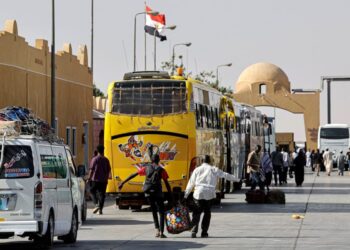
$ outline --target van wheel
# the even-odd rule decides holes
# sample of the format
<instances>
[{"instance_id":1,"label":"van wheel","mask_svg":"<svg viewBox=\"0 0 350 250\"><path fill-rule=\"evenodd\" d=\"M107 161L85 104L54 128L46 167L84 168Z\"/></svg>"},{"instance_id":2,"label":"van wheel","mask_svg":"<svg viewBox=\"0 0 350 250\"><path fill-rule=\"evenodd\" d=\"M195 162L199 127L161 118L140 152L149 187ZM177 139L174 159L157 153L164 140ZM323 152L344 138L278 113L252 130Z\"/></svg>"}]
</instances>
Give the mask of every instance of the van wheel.
<instances>
[{"instance_id":1,"label":"van wheel","mask_svg":"<svg viewBox=\"0 0 350 250\"><path fill-rule=\"evenodd\" d=\"M53 213L50 213L48 221L47 230L45 234L46 235L40 236L42 237L38 236L34 237L34 243L39 245L40 247L41 248L48 249L52 247L53 246L54 236L54 218L52 214Z\"/></svg>"},{"instance_id":2,"label":"van wheel","mask_svg":"<svg viewBox=\"0 0 350 250\"><path fill-rule=\"evenodd\" d=\"M77 238L78 228L78 216L76 211L75 209L72 216L71 227L70 232L68 234L58 238L62 240L67 244L70 243L75 243Z\"/></svg>"},{"instance_id":3,"label":"van wheel","mask_svg":"<svg viewBox=\"0 0 350 250\"><path fill-rule=\"evenodd\" d=\"M85 222L87 218L87 204L84 198L84 202L82 206L81 217L82 222Z\"/></svg>"}]
</instances>

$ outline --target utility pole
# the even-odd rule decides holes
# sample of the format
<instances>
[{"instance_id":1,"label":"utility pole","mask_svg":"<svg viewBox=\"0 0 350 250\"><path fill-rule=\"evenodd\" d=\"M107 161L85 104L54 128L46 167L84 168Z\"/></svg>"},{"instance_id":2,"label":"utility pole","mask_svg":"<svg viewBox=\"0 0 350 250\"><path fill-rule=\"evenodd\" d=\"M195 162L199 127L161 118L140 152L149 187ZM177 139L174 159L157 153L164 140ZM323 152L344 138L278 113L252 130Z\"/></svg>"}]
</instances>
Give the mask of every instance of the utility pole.
<instances>
[{"instance_id":1,"label":"utility pole","mask_svg":"<svg viewBox=\"0 0 350 250\"><path fill-rule=\"evenodd\" d=\"M51 54L51 126L55 133L56 128L55 117L56 117L55 110L56 99L55 94L55 0L52 0L52 35Z\"/></svg>"}]
</instances>

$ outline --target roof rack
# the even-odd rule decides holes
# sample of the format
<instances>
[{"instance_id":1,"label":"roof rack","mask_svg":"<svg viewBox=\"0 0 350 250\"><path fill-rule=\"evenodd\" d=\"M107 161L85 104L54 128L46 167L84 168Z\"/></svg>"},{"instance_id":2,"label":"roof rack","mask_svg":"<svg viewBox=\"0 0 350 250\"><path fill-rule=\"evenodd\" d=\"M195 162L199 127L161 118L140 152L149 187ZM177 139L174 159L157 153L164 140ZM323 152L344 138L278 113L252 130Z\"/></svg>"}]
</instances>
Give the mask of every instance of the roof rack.
<instances>
[{"instance_id":1,"label":"roof rack","mask_svg":"<svg viewBox=\"0 0 350 250\"><path fill-rule=\"evenodd\" d=\"M47 141L59 143L64 141L56 135L53 130L47 122L35 116L33 112L25 108L21 107L10 106L0 110L0 135L4 138L24 136L30 136Z\"/></svg>"},{"instance_id":2,"label":"roof rack","mask_svg":"<svg viewBox=\"0 0 350 250\"><path fill-rule=\"evenodd\" d=\"M124 76L123 80L127 80L142 79L170 79L170 75L165 71L135 71L137 72L133 72L125 73Z\"/></svg>"}]
</instances>

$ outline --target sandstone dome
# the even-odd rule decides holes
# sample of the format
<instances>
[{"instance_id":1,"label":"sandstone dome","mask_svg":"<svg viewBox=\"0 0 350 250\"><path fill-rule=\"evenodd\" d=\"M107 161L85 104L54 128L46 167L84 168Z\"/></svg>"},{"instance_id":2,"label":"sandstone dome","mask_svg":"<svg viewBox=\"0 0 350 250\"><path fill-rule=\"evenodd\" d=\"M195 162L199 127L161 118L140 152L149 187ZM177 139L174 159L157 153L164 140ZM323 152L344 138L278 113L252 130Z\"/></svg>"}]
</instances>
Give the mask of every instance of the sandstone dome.
<instances>
[{"instance_id":1,"label":"sandstone dome","mask_svg":"<svg viewBox=\"0 0 350 250\"><path fill-rule=\"evenodd\" d=\"M280 68L273 64L264 62L260 62L252 65L246 68L240 75L236 84L236 92L240 92L245 91L251 88L253 84L264 84L268 85L273 84L274 88L276 91L284 89L290 92L290 83L288 78L284 71Z\"/></svg>"}]
</instances>

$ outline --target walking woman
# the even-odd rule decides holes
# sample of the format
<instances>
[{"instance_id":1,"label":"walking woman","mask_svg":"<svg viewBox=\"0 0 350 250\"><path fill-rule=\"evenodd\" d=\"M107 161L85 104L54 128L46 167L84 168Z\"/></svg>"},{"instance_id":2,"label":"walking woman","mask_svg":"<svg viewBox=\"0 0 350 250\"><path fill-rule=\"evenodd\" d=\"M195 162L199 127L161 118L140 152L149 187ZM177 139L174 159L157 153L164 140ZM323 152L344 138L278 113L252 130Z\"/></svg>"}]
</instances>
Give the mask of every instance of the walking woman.
<instances>
[{"instance_id":1,"label":"walking woman","mask_svg":"<svg viewBox=\"0 0 350 250\"><path fill-rule=\"evenodd\" d=\"M295 165L295 178L296 186L299 187L301 186L304 180L304 167L306 164L306 157L304 152L303 149L300 149L297 156L294 161Z\"/></svg>"},{"instance_id":2,"label":"walking woman","mask_svg":"<svg viewBox=\"0 0 350 250\"><path fill-rule=\"evenodd\" d=\"M137 176L146 176L146 179L143 188L145 195L148 199L152 212L154 224L156 231L156 237L165 238L164 231L165 216L164 201L164 195L162 189L161 180L163 180L169 194L170 199L170 203L172 203L173 197L168 179L169 177L165 169L159 164L160 158L158 154L152 155L152 164L147 165L139 169L136 173L132 174L119 184L119 190L123 189L123 185L129 181ZM157 211L159 214L159 220L158 218Z\"/></svg>"}]
</instances>

